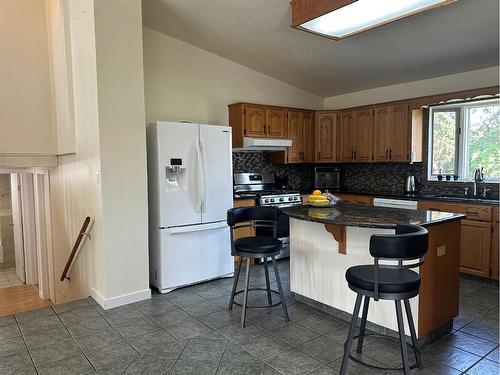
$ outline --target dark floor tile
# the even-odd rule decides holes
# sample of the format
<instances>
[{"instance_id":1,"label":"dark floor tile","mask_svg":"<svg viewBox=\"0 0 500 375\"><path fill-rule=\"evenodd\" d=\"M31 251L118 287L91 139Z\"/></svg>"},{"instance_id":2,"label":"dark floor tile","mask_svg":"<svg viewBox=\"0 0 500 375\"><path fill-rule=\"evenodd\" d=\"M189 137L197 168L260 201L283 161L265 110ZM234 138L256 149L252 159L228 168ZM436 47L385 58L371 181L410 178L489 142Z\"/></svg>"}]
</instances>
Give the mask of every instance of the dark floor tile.
<instances>
[{"instance_id":1,"label":"dark floor tile","mask_svg":"<svg viewBox=\"0 0 500 375\"><path fill-rule=\"evenodd\" d=\"M231 342L229 342L224 353L222 360L224 362L253 362L257 361L257 358L237 345Z\"/></svg>"},{"instance_id":2,"label":"dark floor tile","mask_svg":"<svg viewBox=\"0 0 500 375\"><path fill-rule=\"evenodd\" d=\"M307 306L300 303L296 303L292 304L287 306L287 307L290 320L294 322L297 322L305 320L319 314L319 311L313 309Z\"/></svg>"},{"instance_id":3,"label":"dark floor tile","mask_svg":"<svg viewBox=\"0 0 500 375\"><path fill-rule=\"evenodd\" d=\"M302 375L310 373L310 372L323 366L325 364L296 349L292 349L280 353L265 360L266 363L284 374L295 375Z\"/></svg>"},{"instance_id":4,"label":"dark floor tile","mask_svg":"<svg viewBox=\"0 0 500 375\"><path fill-rule=\"evenodd\" d=\"M144 316L140 310L135 307L131 305L121 306L113 309L105 310L102 314L103 318L107 321L113 326L119 326L125 323L139 319L143 318Z\"/></svg>"},{"instance_id":5,"label":"dark floor tile","mask_svg":"<svg viewBox=\"0 0 500 375\"><path fill-rule=\"evenodd\" d=\"M319 336L319 334L313 331L298 324L291 324L284 327L276 329L270 332L271 335L275 336L293 346L298 346Z\"/></svg>"},{"instance_id":6,"label":"dark floor tile","mask_svg":"<svg viewBox=\"0 0 500 375\"><path fill-rule=\"evenodd\" d=\"M20 336L20 332L18 327L17 324L9 324L11 325L0 326L0 341L3 340L14 337L16 337Z\"/></svg>"},{"instance_id":7,"label":"dark floor tile","mask_svg":"<svg viewBox=\"0 0 500 375\"><path fill-rule=\"evenodd\" d=\"M77 338L76 339L77 342L83 350L88 350L94 348L102 348L108 346L116 345L125 342L123 338L111 327L106 327L95 331L89 332L88 331L88 335Z\"/></svg>"},{"instance_id":8,"label":"dark floor tile","mask_svg":"<svg viewBox=\"0 0 500 375\"><path fill-rule=\"evenodd\" d=\"M225 294L216 298L213 298L209 299L209 302L213 303L219 306L224 309L227 309L229 304L230 298L230 292L227 292L227 294Z\"/></svg>"},{"instance_id":9,"label":"dark floor tile","mask_svg":"<svg viewBox=\"0 0 500 375\"><path fill-rule=\"evenodd\" d=\"M11 355L5 356L0 357L0 373L3 375L11 375L25 373L30 373L34 371L34 367L29 355L26 350Z\"/></svg>"},{"instance_id":10,"label":"dark floor tile","mask_svg":"<svg viewBox=\"0 0 500 375\"><path fill-rule=\"evenodd\" d=\"M101 348L96 348L86 351L87 356L94 367L98 370L109 370L124 371L139 355L127 344L120 344L118 345Z\"/></svg>"},{"instance_id":11,"label":"dark floor tile","mask_svg":"<svg viewBox=\"0 0 500 375\"><path fill-rule=\"evenodd\" d=\"M207 301L204 301L199 303L192 305L184 307L183 310L195 317L197 317L208 314L218 311L220 311L223 309L219 306L214 304Z\"/></svg>"},{"instance_id":12,"label":"dark floor tile","mask_svg":"<svg viewBox=\"0 0 500 375\"><path fill-rule=\"evenodd\" d=\"M142 355L148 355L146 354L156 355L163 358L174 359L178 358L185 345L180 343L168 333L164 331L156 331L158 332L149 333L140 336L134 337L129 340L130 344Z\"/></svg>"},{"instance_id":13,"label":"dark floor tile","mask_svg":"<svg viewBox=\"0 0 500 375\"><path fill-rule=\"evenodd\" d=\"M133 337L157 331L161 329L156 323L146 317L143 314L140 318L117 325L115 328L119 334L123 336L125 339L129 339Z\"/></svg>"},{"instance_id":14,"label":"dark floor tile","mask_svg":"<svg viewBox=\"0 0 500 375\"><path fill-rule=\"evenodd\" d=\"M433 345L422 352L422 359L423 363L442 364L453 368L460 371L464 371L481 359L480 357L457 348L442 343L438 343Z\"/></svg>"},{"instance_id":15,"label":"dark floor tile","mask_svg":"<svg viewBox=\"0 0 500 375\"><path fill-rule=\"evenodd\" d=\"M6 316L0 317L0 327L7 325L14 324L16 323L16 321L14 317L14 315L10 315Z\"/></svg>"},{"instance_id":16,"label":"dark floor tile","mask_svg":"<svg viewBox=\"0 0 500 375\"><path fill-rule=\"evenodd\" d=\"M43 329L29 332L24 334L24 338L28 345L29 346L38 345L42 344L46 342L51 342L71 338L71 336L67 330L63 325L59 327L50 329Z\"/></svg>"},{"instance_id":17,"label":"dark floor tile","mask_svg":"<svg viewBox=\"0 0 500 375\"><path fill-rule=\"evenodd\" d=\"M498 329L476 321L474 321L462 328L460 331L485 339L497 344L499 343L499 338Z\"/></svg>"},{"instance_id":18,"label":"dark floor tile","mask_svg":"<svg viewBox=\"0 0 500 375\"><path fill-rule=\"evenodd\" d=\"M38 371L40 375L66 375L70 374L75 375L81 375L88 374L95 371L89 362L82 353L73 357L51 362L47 362L38 366Z\"/></svg>"},{"instance_id":19,"label":"dark floor tile","mask_svg":"<svg viewBox=\"0 0 500 375\"><path fill-rule=\"evenodd\" d=\"M340 344L344 345L344 344L347 339L349 330L349 326L345 326L326 335L326 336ZM379 335L375 335L373 331L367 330L364 332L369 336L365 336L363 343L365 346L379 339L380 337ZM357 338L353 342L353 347L356 347L357 343ZM358 333L356 331L356 336Z\"/></svg>"},{"instance_id":20,"label":"dark floor tile","mask_svg":"<svg viewBox=\"0 0 500 375\"><path fill-rule=\"evenodd\" d=\"M207 286L204 288L200 288L192 291L198 295L208 300L226 295L228 291L228 290L225 289L220 287L209 285L211 286Z\"/></svg>"},{"instance_id":21,"label":"dark floor tile","mask_svg":"<svg viewBox=\"0 0 500 375\"><path fill-rule=\"evenodd\" d=\"M94 318L80 321L79 323L74 323L66 325L68 330L75 338L79 338L89 334L89 332L94 332L94 331L106 329L110 327L108 322L107 322L101 317L97 317L99 318Z\"/></svg>"},{"instance_id":22,"label":"dark floor tile","mask_svg":"<svg viewBox=\"0 0 500 375\"><path fill-rule=\"evenodd\" d=\"M0 358L22 352L26 352L26 346L22 338L23 337L17 336L19 337L14 337L0 341Z\"/></svg>"},{"instance_id":23,"label":"dark floor tile","mask_svg":"<svg viewBox=\"0 0 500 375\"><path fill-rule=\"evenodd\" d=\"M83 300L78 300L70 302L57 305L56 304L53 308L57 313L61 313L75 310L83 308L88 307L90 306L89 302L85 299L81 299Z\"/></svg>"},{"instance_id":24,"label":"dark floor tile","mask_svg":"<svg viewBox=\"0 0 500 375\"><path fill-rule=\"evenodd\" d=\"M209 327L213 329L219 329L233 324L237 324L241 319L227 310L221 310L198 317L198 319Z\"/></svg>"},{"instance_id":25,"label":"dark floor tile","mask_svg":"<svg viewBox=\"0 0 500 375\"><path fill-rule=\"evenodd\" d=\"M155 322L160 326L164 328L168 326L180 323L187 320L191 318L189 314L182 310L176 307L177 308L167 311L163 311L149 314L148 317Z\"/></svg>"},{"instance_id":26,"label":"dark floor tile","mask_svg":"<svg viewBox=\"0 0 500 375\"><path fill-rule=\"evenodd\" d=\"M489 353L486 357L486 358L495 362L500 363L500 358L499 360L500 353L500 349L498 346L496 349Z\"/></svg>"},{"instance_id":27,"label":"dark floor tile","mask_svg":"<svg viewBox=\"0 0 500 375\"><path fill-rule=\"evenodd\" d=\"M148 374L163 375L167 375L175 364L175 360L160 357L152 356L146 356L135 359L125 371L124 374L129 375L144 375Z\"/></svg>"},{"instance_id":28,"label":"dark floor tile","mask_svg":"<svg viewBox=\"0 0 500 375\"><path fill-rule=\"evenodd\" d=\"M234 362L228 362L222 363L218 371L217 370L217 375L261 375L263 371L264 367L264 363L257 360L253 362L242 362L238 363Z\"/></svg>"},{"instance_id":29,"label":"dark floor tile","mask_svg":"<svg viewBox=\"0 0 500 375\"><path fill-rule=\"evenodd\" d=\"M202 361L186 360L178 360L175 364L169 375L212 375L216 373L219 363L217 362Z\"/></svg>"},{"instance_id":30,"label":"dark floor tile","mask_svg":"<svg viewBox=\"0 0 500 375\"><path fill-rule=\"evenodd\" d=\"M314 358L326 364L331 362L343 356L344 349L343 345L331 339L326 336L321 336L305 343L299 346L298 349L304 352Z\"/></svg>"},{"instance_id":31,"label":"dark floor tile","mask_svg":"<svg viewBox=\"0 0 500 375\"><path fill-rule=\"evenodd\" d=\"M245 328L241 328L240 324L238 323L216 330L219 333L228 339L234 342L239 343L245 342L249 339L260 335L265 332L257 327L251 324L247 323Z\"/></svg>"},{"instance_id":32,"label":"dark floor tile","mask_svg":"<svg viewBox=\"0 0 500 375\"><path fill-rule=\"evenodd\" d=\"M210 328L199 321L193 318L182 322L177 324L171 325L165 327L166 331L174 337L179 340L186 340L197 336L201 334L211 330Z\"/></svg>"},{"instance_id":33,"label":"dark floor tile","mask_svg":"<svg viewBox=\"0 0 500 375\"><path fill-rule=\"evenodd\" d=\"M444 365L432 363L426 363L428 362L424 363L423 362L423 367L419 369L415 369L411 370L411 374L426 375L458 375L462 373L459 371Z\"/></svg>"},{"instance_id":34,"label":"dark floor tile","mask_svg":"<svg viewBox=\"0 0 500 375\"><path fill-rule=\"evenodd\" d=\"M15 316L18 322L25 322L30 320L37 319L51 315L55 314L54 310L50 307L47 307L39 309L23 312L15 314Z\"/></svg>"},{"instance_id":35,"label":"dark floor tile","mask_svg":"<svg viewBox=\"0 0 500 375\"><path fill-rule=\"evenodd\" d=\"M75 356L81 353L81 351L74 340L72 338L68 338L61 341L57 340L49 343L51 344L46 344L34 345L30 347L30 351L32 358L34 362L37 366L44 363L58 361L67 358Z\"/></svg>"},{"instance_id":36,"label":"dark floor tile","mask_svg":"<svg viewBox=\"0 0 500 375\"><path fill-rule=\"evenodd\" d=\"M167 299L178 307L183 308L207 301L205 299L198 295L192 292L179 290L180 291L175 291L170 293L167 297Z\"/></svg>"},{"instance_id":37,"label":"dark floor tile","mask_svg":"<svg viewBox=\"0 0 500 375\"><path fill-rule=\"evenodd\" d=\"M163 299L148 299L150 300L141 301L134 304L135 307L146 315L150 316L148 315L163 313L178 309L176 306L167 300Z\"/></svg>"},{"instance_id":38,"label":"dark floor tile","mask_svg":"<svg viewBox=\"0 0 500 375\"><path fill-rule=\"evenodd\" d=\"M444 343L480 356L484 356L498 346L497 344L487 340L482 339L473 335L472 335L458 331L449 335L441 341Z\"/></svg>"},{"instance_id":39,"label":"dark floor tile","mask_svg":"<svg viewBox=\"0 0 500 375\"><path fill-rule=\"evenodd\" d=\"M20 326L21 330L24 335L28 335L37 331L54 330L60 328L64 328L64 326L57 315L49 315L51 316L46 316L20 322Z\"/></svg>"},{"instance_id":40,"label":"dark floor tile","mask_svg":"<svg viewBox=\"0 0 500 375\"><path fill-rule=\"evenodd\" d=\"M346 326L345 322L325 314L319 314L310 318L300 321L299 324L307 328L320 334L327 334Z\"/></svg>"},{"instance_id":41,"label":"dark floor tile","mask_svg":"<svg viewBox=\"0 0 500 375\"><path fill-rule=\"evenodd\" d=\"M402 360L402 356L401 351L399 340L395 340L386 338L380 338L380 339L368 344L364 345L363 348L362 353L369 357L374 359L384 364L389 367L394 367L399 364ZM408 358L410 359L410 363L413 363L414 353L413 349L408 345L406 346ZM353 343L353 348L357 348L356 347ZM357 346L357 340L356 343Z\"/></svg>"},{"instance_id":42,"label":"dark floor tile","mask_svg":"<svg viewBox=\"0 0 500 375\"><path fill-rule=\"evenodd\" d=\"M217 340L195 339L190 339L187 343L180 357L181 360L191 360L214 361L220 361L225 350L227 344L227 340L221 341Z\"/></svg>"},{"instance_id":43,"label":"dark floor tile","mask_svg":"<svg viewBox=\"0 0 500 375\"><path fill-rule=\"evenodd\" d=\"M264 359L275 355L283 351L285 351L291 348L291 346L285 342L275 337L265 333L265 334L247 339L239 345L244 349L256 357L260 359Z\"/></svg>"},{"instance_id":44,"label":"dark floor tile","mask_svg":"<svg viewBox=\"0 0 500 375\"><path fill-rule=\"evenodd\" d=\"M274 330L278 328L284 327L294 323L289 320L285 319L283 312L280 307L280 309L274 309L271 311L269 311L264 314L248 319L250 323L266 331L270 331Z\"/></svg>"},{"instance_id":45,"label":"dark floor tile","mask_svg":"<svg viewBox=\"0 0 500 375\"><path fill-rule=\"evenodd\" d=\"M330 367L326 366L325 366L315 370L308 374L313 375L338 375L338 371L337 371Z\"/></svg>"},{"instance_id":46,"label":"dark floor tile","mask_svg":"<svg viewBox=\"0 0 500 375\"><path fill-rule=\"evenodd\" d=\"M500 373L499 364L495 362L487 360L488 359L484 359L480 361L480 362L476 364L471 368L467 370L466 374L471 375L489 375L498 374Z\"/></svg>"},{"instance_id":47,"label":"dark floor tile","mask_svg":"<svg viewBox=\"0 0 500 375\"><path fill-rule=\"evenodd\" d=\"M96 309L91 306L84 308L70 311L62 313L59 315L61 319L64 323L69 325L74 324L78 324L84 321L98 318L102 319L100 314L96 310Z\"/></svg>"}]
</instances>

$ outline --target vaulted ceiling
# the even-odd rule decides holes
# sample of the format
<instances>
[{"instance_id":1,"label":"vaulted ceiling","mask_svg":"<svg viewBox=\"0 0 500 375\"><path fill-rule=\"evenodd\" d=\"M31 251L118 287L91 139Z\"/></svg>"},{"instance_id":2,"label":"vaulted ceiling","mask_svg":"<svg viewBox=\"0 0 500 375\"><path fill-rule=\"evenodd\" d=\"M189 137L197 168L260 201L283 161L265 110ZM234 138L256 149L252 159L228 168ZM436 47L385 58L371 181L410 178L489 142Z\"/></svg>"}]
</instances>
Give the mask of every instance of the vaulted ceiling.
<instances>
[{"instance_id":1,"label":"vaulted ceiling","mask_svg":"<svg viewBox=\"0 0 500 375\"><path fill-rule=\"evenodd\" d=\"M290 28L291 18L289 0L143 0L143 22L145 26L174 37L296 86L325 97L366 89L450 74L499 65L499 0L461 0L444 7L428 11L340 41L334 41L301 31Z\"/></svg>"}]
</instances>

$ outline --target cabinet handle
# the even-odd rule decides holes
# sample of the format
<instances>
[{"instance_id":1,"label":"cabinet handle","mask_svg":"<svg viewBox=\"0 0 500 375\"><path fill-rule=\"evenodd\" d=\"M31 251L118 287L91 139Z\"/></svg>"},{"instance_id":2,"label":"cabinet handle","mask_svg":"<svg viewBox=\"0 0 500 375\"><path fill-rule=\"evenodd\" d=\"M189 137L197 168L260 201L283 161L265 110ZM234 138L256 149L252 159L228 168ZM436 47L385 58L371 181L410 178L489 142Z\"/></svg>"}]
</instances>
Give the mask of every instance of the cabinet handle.
<instances>
[{"instance_id":1,"label":"cabinet handle","mask_svg":"<svg viewBox=\"0 0 500 375\"><path fill-rule=\"evenodd\" d=\"M479 213L474 211L469 211L465 210L465 212L464 210L465 214L478 215L479 215Z\"/></svg>"},{"instance_id":2,"label":"cabinet handle","mask_svg":"<svg viewBox=\"0 0 500 375\"><path fill-rule=\"evenodd\" d=\"M321 160L321 153L322 152L318 151L318 160Z\"/></svg>"},{"instance_id":3,"label":"cabinet handle","mask_svg":"<svg viewBox=\"0 0 500 375\"><path fill-rule=\"evenodd\" d=\"M388 149L386 149L385 152L385 158L388 159Z\"/></svg>"},{"instance_id":4,"label":"cabinet handle","mask_svg":"<svg viewBox=\"0 0 500 375\"><path fill-rule=\"evenodd\" d=\"M354 151L354 159L355 161L357 157L357 153L355 149Z\"/></svg>"},{"instance_id":5,"label":"cabinet handle","mask_svg":"<svg viewBox=\"0 0 500 375\"><path fill-rule=\"evenodd\" d=\"M389 160L393 159L392 158L392 149L389 149Z\"/></svg>"},{"instance_id":6,"label":"cabinet handle","mask_svg":"<svg viewBox=\"0 0 500 375\"><path fill-rule=\"evenodd\" d=\"M441 210L437 208L429 207L428 210L435 211L441 211Z\"/></svg>"}]
</instances>

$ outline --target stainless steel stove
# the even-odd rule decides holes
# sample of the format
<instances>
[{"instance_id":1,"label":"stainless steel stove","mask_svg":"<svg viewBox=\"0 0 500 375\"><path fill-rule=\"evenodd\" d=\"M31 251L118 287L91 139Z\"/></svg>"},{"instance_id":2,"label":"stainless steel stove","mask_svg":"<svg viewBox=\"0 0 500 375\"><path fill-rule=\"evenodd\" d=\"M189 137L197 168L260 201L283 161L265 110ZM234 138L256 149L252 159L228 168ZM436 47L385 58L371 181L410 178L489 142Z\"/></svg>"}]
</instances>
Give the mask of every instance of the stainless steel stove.
<instances>
[{"instance_id":1,"label":"stainless steel stove","mask_svg":"<svg viewBox=\"0 0 500 375\"><path fill-rule=\"evenodd\" d=\"M270 173L238 173L234 175L234 198L242 198L255 199L258 206L272 206L280 208L301 204L301 196L299 192L285 189L275 189L274 175ZM281 254L276 258L282 258L289 257L289 217L280 214L278 217L277 230L277 238L281 240L283 244L283 248ZM256 228L256 235L272 236L272 230L269 228Z\"/></svg>"}]
</instances>

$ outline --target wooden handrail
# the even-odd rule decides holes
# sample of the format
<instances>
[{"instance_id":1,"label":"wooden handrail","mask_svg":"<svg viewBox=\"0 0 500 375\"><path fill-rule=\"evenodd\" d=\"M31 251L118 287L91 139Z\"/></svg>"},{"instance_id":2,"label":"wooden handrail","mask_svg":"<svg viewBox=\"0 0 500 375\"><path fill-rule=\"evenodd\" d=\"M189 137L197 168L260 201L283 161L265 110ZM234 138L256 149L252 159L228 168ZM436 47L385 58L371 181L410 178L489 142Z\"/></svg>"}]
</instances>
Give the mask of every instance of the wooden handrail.
<instances>
[{"instance_id":1,"label":"wooden handrail","mask_svg":"<svg viewBox=\"0 0 500 375\"><path fill-rule=\"evenodd\" d=\"M91 220L91 218L87 216L84 221L72 249L68 259L65 266L64 270L61 276L60 281L64 281L64 279L66 279L70 280L70 279L67 275L76 254L80 245L84 235L88 235L86 232Z\"/></svg>"}]
</instances>

